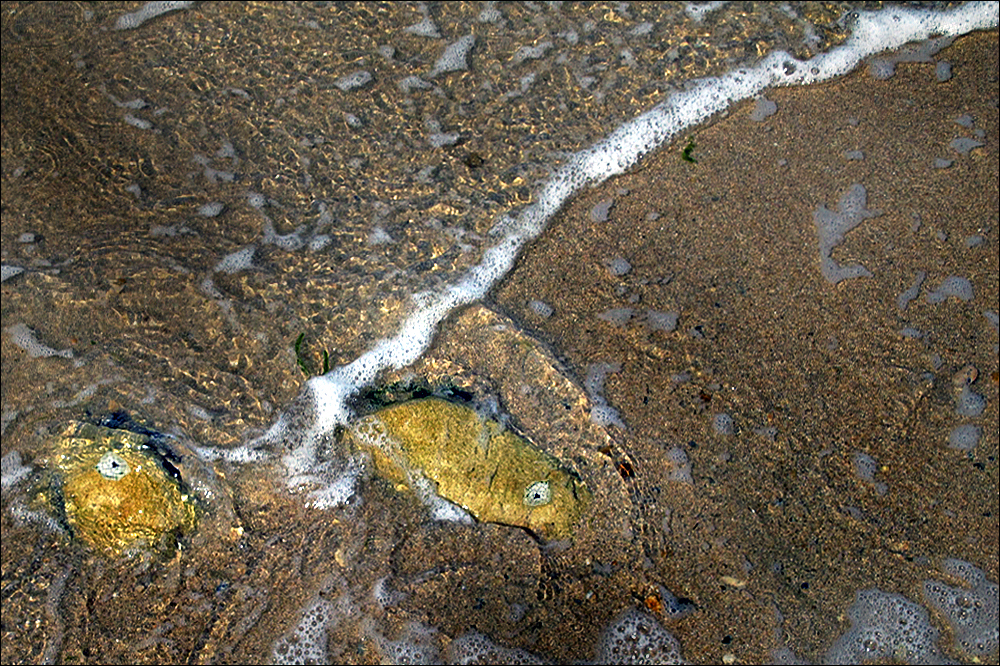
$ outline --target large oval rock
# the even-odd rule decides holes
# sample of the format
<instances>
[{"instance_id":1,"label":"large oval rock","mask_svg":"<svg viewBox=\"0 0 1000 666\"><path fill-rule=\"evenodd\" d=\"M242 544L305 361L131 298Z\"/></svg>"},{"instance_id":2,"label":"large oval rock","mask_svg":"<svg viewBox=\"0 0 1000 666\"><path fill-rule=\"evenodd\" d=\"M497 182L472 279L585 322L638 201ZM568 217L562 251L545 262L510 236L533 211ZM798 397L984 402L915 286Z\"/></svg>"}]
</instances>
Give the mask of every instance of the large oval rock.
<instances>
[{"instance_id":1,"label":"large oval rock","mask_svg":"<svg viewBox=\"0 0 1000 666\"><path fill-rule=\"evenodd\" d=\"M435 483L440 496L466 509L478 520L521 527L546 540L570 538L592 496L578 476L559 461L492 419L483 418L474 409L437 398L425 398L390 406L356 422L349 431L358 446L370 452L380 472L389 479L415 487L425 478Z\"/></svg>"}]
</instances>

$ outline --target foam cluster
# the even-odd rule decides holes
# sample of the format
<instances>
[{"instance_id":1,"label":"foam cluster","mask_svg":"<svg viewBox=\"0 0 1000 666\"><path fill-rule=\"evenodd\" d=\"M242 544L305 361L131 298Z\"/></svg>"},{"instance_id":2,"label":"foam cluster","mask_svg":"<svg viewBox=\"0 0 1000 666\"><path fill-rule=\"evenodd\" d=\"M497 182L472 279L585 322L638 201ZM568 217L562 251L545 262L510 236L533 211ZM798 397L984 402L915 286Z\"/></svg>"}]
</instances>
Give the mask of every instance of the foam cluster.
<instances>
[{"instance_id":1,"label":"foam cluster","mask_svg":"<svg viewBox=\"0 0 1000 666\"><path fill-rule=\"evenodd\" d=\"M592 404L590 416L593 422L602 426L615 425L624 428L625 426L616 409L609 404L603 394L605 379L609 373L617 372L621 370L620 364L614 363L597 363L589 366L584 383L585 389Z\"/></svg>"},{"instance_id":2,"label":"foam cluster","mask_svg":"<svg viewBox=\"0 0 1000 666\"><path fill-rule=\"evenodd\" d=\"M821 204L813 214L819 240L821 271L826 280L834 284L846 279L872 276L871 272L860 264L840 265L832 258L832 250L844 241L845 235L866 219L880 215L880 212L866 209L867 195L865 188L861 184L855 183L849 187L839 200L838 211L831 211Z\"/></svg>"},{"instance_id":3,"label":"foam cluster","mask_svg":"<svg viewBox=\"0 0 1000 666\"><path fill-rule=\"evenodd\" d=\"M851 628L835 642L825 656L824 662L831 664L848 664L880 662L931 663L942 663L944 657L937 648L938 630L931 625L926 609L899 594L883 592L877 588L856 592L855 601L848 610Z\"/></svg>"},{"instance_id":4,"label":"foam cluster","mask_svg":"<svg viewBox=\"0 0 1000 666\"><path fill-rule=\"evenodd\" d=\"M327 663L327 643L328 627L335 612L334 604L322 598L318 598L304 609L299 623L272 645L271 661L275 664L288 664Z\"/></svg>"},{"instance_id":5,"label":"foam cluster","mask_svg":"<svg viewBox=\"0 0 1000 666\"><path fill-rule=\"evenodd\" d=\"M39 341L36 336L35 332L22 322L11 326L5 329L14 344L27 352L30 357L35 358L51 357L56 356L66 358L73 358L74 354L72 349L57 350Z\"/></svg>"},{"instance_id":6,"label":"foam cluster","mask_svg":"<svg viewBox=\"0 0 1000 666\"><path fill-rule=\"evenodd\" d=\"M23 464L20 453L16 450L12 450L0 460L0 488L4 494L23 480L29 477L33 469L28 465Z\"/></svg>"},{"instance_id":7,"label":"foam cluster","mask_svg":"<svg viewBox=\"0 0 1000 666\"><path fill-rule=\"evenodd\" d=\"M927 294L927 302L934 304L941 303L949 298L953 298L967 302L973 299L974 295L973 287L971 283L968 279L958 276L951 275L947 277L939 284L937 288Z\"/></svg>"},{"instance_id":8,"label":"foam cluster","mask_svg":"<svg viewBox=\"0 0 1000 666\"><path fill-rule=\"evenodd\" d=\"M453 640L447 651L447 662L453 664L488 664L503 665L526 664L544 664L546 661L531 653L518 648L510 648L497 645L485 635L476 631L471 631Z\"/></svg>"},{"instance_id":9,"label":"foam cluster","mask_svg":"<svg viewBox=\"0 0 1000 666\"><path fill-rule=\"evenodd\" d=\"M24 268L19 266L4 264L0 268L0 282L5 281L15 276L24 272Z\"/></svg>"},{"instance_id":10,"label":"foam cluster","mask_svg":"<svg viewBox=\"0 0 1000 666\"><path fill-rule=\"evenodd\" d=\"M432 78L441 74L450 72L466 70L468 68L467 61L467 57L469 53L475 45L475 35L469 34L448 45L436 63L433 70L429 75Z\"/></svg>"},{"instance_id":11,"label":"foam cluster","mask_svg":"<svg viewBox=\"0 0 1000 666\"><path fill-rule=\"evenodd\" d=\"M998 611L998 596L1000 589L997 583L989 581L983 571L968 562L956 559L946 559L942 567L945 572L964 581L965 587L953 587L933 579L924 582L923 593L925 600L945 618L950 626L955 639L954 648L978 662L985 662L991 655L995 660L998 650L998 625L1000 618Z\"/></svg>"},{"instance_id":12,"label":"foam cluster","mask_svg":"<svg viewBox=\"0 0 1000 666\"><path fill-rule=\"evenodd\" d=\"M680 643L652 616L636 609L629 609L615 620L605 631L599 643L596 663L611 664L684 664Z\"/></svg>"},{"instance_id":13,"label":"foam cluster","mask_svg":"<svg viewBox=\"0 0 1000 666\"><path fill-rule=\"evenodd\" d=\"M161 15L171 12L189 8L195 3L191 1L152 1L147 3L142 7L135 11L121 15L117 20L115 24L115 30L128 30L138 28L146 22Z\"/></svg>"},{"instance_id":14,"label":"foam cluster","mask_svg":"<svg viewBox=\"0 0 1000 666\"><path fill-rule=\"evenodd\" d=\"M408 622L398 639L392 640L388 639L370 625L366 632L377 642L383 657L383 663L400 664L431 664L442 663L435 642L436 629L415 622Z\"/></svg>"}]
</instances>

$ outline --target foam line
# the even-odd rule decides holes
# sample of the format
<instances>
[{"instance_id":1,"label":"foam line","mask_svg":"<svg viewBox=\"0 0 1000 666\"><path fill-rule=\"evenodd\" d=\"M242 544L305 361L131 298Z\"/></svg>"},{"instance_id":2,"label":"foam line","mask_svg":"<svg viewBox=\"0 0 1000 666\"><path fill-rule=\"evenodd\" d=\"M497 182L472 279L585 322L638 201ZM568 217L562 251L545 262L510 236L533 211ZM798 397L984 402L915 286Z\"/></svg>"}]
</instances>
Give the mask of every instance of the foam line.
<instances>
[{"instance_id":1,"label":"foam line","mask_svg":"<svg viewBox=\"0 0 1000 666\"><path fill-rule=\"evenodd\" d=\"M373 381L381 369L405 367L416 361L431 343L438 324L453 310L482 298L491 287L510 270L524 244L538 236L562 205L586 185L594 186L634 165L642 156L676 136L680 131L703 121L739 101L750 98L768 87L817 83L850 72L867 56L939 34L955 35L998 26L998 4L991 2L973 2L942 13L898 7L877 12L858 12L852 17L853 35L841 46L803 62L782 51L772 53L752 68L736 69L720 77L701 79L616 130L591 148L585 149L554 174L539 192L536 202L523 210L506 237L486 251L482 262L468 271L458 282L426 298L408 318L394 338L384 340L350 364L309 381L309 388L327 413L320 419L330 424L341 423L350 414L343 402L350 394Z\"/></svg>"},{"instance_id":2,"label":"foam line","mask_svg":"<svg viewBox=\"0 0 1000 666\"><path fill-rule=\"evenodd\" d=\"M361 388L374 382L380 371L390 368L400 369L417 361L430 345L439 323L452 311L482 298L511 268L524 245L537 237L567 200L586 186L594 186L625 171L642 157L691 126L699 124L733 104L759 94L769 87L812 84L846 74L870 55L937 35L957 36L978 29L994 29L998 23L998 3L975 1L944 12L895 7L875 12L858 12L847 17L853 33L844 44L804 62L783 51L773 52L752 67L735 69L721 76L693 81L652 109L623 124L598 143L577 153L539 189L534 203L522 209L516 218L503 220L503 236L484 252L483 259L452 284L435 291L414 295L414 308L394 337L381 340L354 361L308 381L297 403L312 402L313 409L311 422L290 427L291 420L283 415L263 437L225 455L234 460L250 460L260 457L259 446L284 440L289 486L321 481L324 474L314 455L321 439L337 425L346 423L352 415L346 401ZM338 500L319 491L313 495L317 505L335 504ZM325 483L330 489L343 480Z\"/></svg>"}]
</instances>

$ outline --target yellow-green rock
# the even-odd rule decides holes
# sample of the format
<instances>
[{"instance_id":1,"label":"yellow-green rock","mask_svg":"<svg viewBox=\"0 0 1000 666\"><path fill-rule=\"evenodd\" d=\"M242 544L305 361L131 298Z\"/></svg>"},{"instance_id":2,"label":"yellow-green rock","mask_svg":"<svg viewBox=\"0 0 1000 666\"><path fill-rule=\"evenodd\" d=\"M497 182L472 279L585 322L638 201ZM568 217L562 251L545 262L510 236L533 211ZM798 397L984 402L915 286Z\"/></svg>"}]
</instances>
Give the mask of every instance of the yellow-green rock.
<instances>
[{"instance_id":1,"label":"yellow-green rock","mask_svg":"<svg viewBox=\"0 0 1000 666\"><path fill-rule=\"evenodd\" d=\"M357 445L370 452L380 472L393 481L413 486L419 474L435 483L440 496L466 509L478 520L522 527L547 540L570 538L592 496L581 480L558 460L492 420L483 418L470 408L435 398L426 398L387 407L354 423L349 431Z\"/></svg>"},{"instance_id":2,"label":"yellow-green rock","mask_svg":"<svg viewBox=\"0 0 1000 666\"><path fill-rule=\"evenodd\" d=\"M148 435L86 423L72 422L53 440L53 462L58 471L55 497L59 499L73 536L107 555L117 555L132 547L158 548L173 543L173 536L193 530L197 521L197 510L194 499L182 486L176 469L168 471L166 462Z\"/></svg>"}]
</instances>

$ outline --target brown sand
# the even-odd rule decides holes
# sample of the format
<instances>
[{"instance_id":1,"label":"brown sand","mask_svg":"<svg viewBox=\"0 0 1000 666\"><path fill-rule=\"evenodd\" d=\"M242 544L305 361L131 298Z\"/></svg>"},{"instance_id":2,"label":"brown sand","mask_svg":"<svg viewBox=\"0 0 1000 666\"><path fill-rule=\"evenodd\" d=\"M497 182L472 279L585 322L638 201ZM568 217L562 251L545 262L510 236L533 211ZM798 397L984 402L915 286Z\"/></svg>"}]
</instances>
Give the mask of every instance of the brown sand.
<instances>
[{"instance_id":1,"label":"brown sand","mask_svg":"<svg viewBox=\"0 0 1000 666\"><path fill-rule=\"evenodd\" d=\"M937 84L931 65L906 65L885 82L862 72L817 88L769 91L779 113L759 123L747 119L753 103L736 106L727 118L693 132L695 165L681 160L685 139L653 156L633 172L583 194L565 208L495 293L496 304L557 349L581 378L591 363L620 362L622 371L609 375L605 395L621 412L641 478L657 479L666 448L680 444L693 464L694 487L665 484L650 512L670 524L665 555L656 565L673 592L693 598L704 610L672 627L694 662L716 662L730 652L746 663L763 660L780 635L800 654L822 649L848 627L843 615L856 590L875 586L920 600L920 582L943 556L974 561L995 581L998 566L997 333L981 313L998 305L997 34L962 38L944 57L954 65L955 79ZM821 276L813 212L820 204L832 209L852 182L866 186L869 207L883 213L862 223L833 254L838 263L863 263L875 276L830 284ZM988 399L979 446L967 453L945 447L949 431L956 423L952 377L970 363L979 370L975 388ZM922 295L950 274L965 276L975 285L975 300L929 305ZM954 121L970 113L988 144L961 157L947 144L972 132ZM854 472L854 452L871 454L889 491L883 496ZM639 316L647 310L680 312L678 328L669 334L650 330ZM928 273L923 293L903 312L896 301L920 270ZM711 427L713 413L731 414L737 434L719 437ZM631 307L637 315L623 326L602 321L602 311ZM590 209L609 198L615 200L608 223L593 223ZM615 278L605 264L618 256L627 259L632 271ZM545 320L526 307L533 298L550 304L555 313ZM956 160L950 169L933 168L937 156ZM924 332L919 340L900 335L906 325ZM980 233L985 243L967 249L965 239ZM843 157L850 150L864 151L860 162ZM774 427L775 437L754 432Z\"/></svg>"},{"instance_id":2,"label":"brown sand","mask_svg":"<svg viewBox=\"0 0 1000 666\"><path fill-rule=\"evenodd\" d=\"M414 620L438 627L442 643L475 626L501 643L564 661L588 658L601 627L624 608L638 604L658 613L659 585L695 602L699 611L677 622L660 616L692 662L762 661L779 646L816 659L847 626L844 612L858 589L876 586L920 601L920 585L947 556L969 560L997 580L997 332L980 313L997 309L997 37L996 32L964 38L941 56L954 64L955 78L937 84L930 64L906 65L888 82L858 74L822 87L772 91L779 113L760 124L747 120L750 103L695 133L694 165L679 159L687 137L567 206L486 304L455 314L415 374L499 395L519 427L581 468L601 500L571 549L542 549L519 529L439 525L413 497L372 478L357 506L317 513L283 487L281 465L217 466L224 495L213 500L216 522L202 527L171 560L106 561L34 523L14 520L6 494L3 515L3 661L261 662L311 599L352 600L358 616L333 631L330 654L339 662L368 663L386 654L363 624L366 617L388 635ZM638 78L585 113L585 133L559 126L557 109L514 109L533 120L515 128L477 101L477 76L455 75L455 97L487 121L478 145L424 155L407 143L423 122L405 104L380 110L405 127L386 154L360 149L372 167L348 177L339 143L302 147L306 127L340 137L342 113L320 82L352 64L349 49L328 60L300 55L329 48L279 5L203 7L192 22L169 16L155 30L93 45L90 25L70 31L32 20L34 6L20 4L4 46L4 252L34 269L3 286L3 326L28 320L49 345L75 348L84 363L28 357L3 335L4 454L18 449L29 462L51 421L123 407L205 444L237 444L295 396L304 380L289 349L304 329L310 360L326 347L337 362L350 360L393 327L406 304L383 298L393 267L447 275L470 258L445 252L455 240L422 221L429 214L484 234L496 211L475 198L496 189L507 205L526 198L530 176L501 166L589 141L656 92ZM260 236L260 216L236 204L255 187L282 202L269 210L280 233L293 231L313 198L337 201L336 250L324 255L261 249L254 270L216 279L237 308L230 318L198 286L221 256ZM868 189L868 206L883 212L852 231L833 257L865 265L875 276L831 285L820 276L813 210L829 207L856 181ZM385 223L399 239L374 270L360 257L369 231L349 196L354 189L399 198ZM248 182L209 184L192 177L191 153L211 154L227 136L241 148ZM112 95L144 94L169 109L153 134L126 130L96 82L110 82ZM589 425L582 380L595 362L621 363L604 388L627 430ZM349 40L363 23L376 40L417 20L413 7L378 17L348 9L333 38ZM954 375L974 364L987 411L976 420L956 417ZM973 281L975 300L928 305L923 295L951 273ZM361 181L361 174L410 173L430 154L450 181ZM383 103L411 58L433 61L439 46L413 40L414 53L385 66ZM944 446L949 428L965 420L982 426L983 440L968 454ZM693 484L670 482L667 449L682 446L693 465ZM508 44L485 41L476 57L501 82ZM676 332L650 331L641 318L647 309L681 313ZM855 451L873 456L885 494L854 472ZM381 577L408 596L381 609L369 592ZM920 270L928 273L921 297L901 312L895 302ZM986 146L961 157L947 143L982 128ZM211 97L232 71L254 96ZM215 197L232 207L220 218L199 219L191 210ZM616 327L597 316L616 306L635 309L633 320ZM72 54L92 52L108 73L75 68ZM732 414L735 435L714 435L711 417ZM614 198L609 222L591 222L591 208ZM531 298L548 302L555 314L544 320L526 307ZM194 228L175 237L151 236L153 225ZM297 45L258 27L292 25ZM614 278L604 262L625 257L632 270ZM487 157L485 170L457 165L473 151ZM78 25L77 7L57 4L68 25ZM522 155L520 136L546 138ZM556 67L538 83L561 89ZM936 156L956 160L949 170L932 168ZM40 233L42 242L18 244L24 231ZM554 362L530 335L542 338L562 363ZM899 335L905 325L924 332L918 340ZM953 122L966 112L975 119L971 130ZM362 139L377 149L381 126ZM861 162L844 159L847 150L863 150ZM141 182L140 201L123 188ZM609 46L594 40L598 63ZM100 21L115 10L97 6Z\"/></svg>"}]
</instances>

